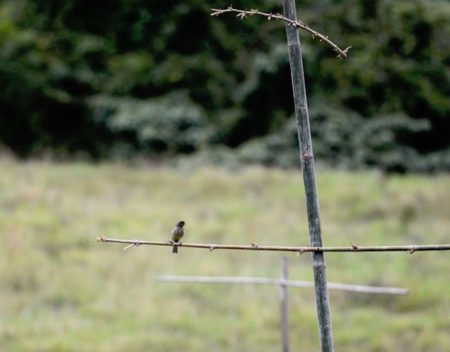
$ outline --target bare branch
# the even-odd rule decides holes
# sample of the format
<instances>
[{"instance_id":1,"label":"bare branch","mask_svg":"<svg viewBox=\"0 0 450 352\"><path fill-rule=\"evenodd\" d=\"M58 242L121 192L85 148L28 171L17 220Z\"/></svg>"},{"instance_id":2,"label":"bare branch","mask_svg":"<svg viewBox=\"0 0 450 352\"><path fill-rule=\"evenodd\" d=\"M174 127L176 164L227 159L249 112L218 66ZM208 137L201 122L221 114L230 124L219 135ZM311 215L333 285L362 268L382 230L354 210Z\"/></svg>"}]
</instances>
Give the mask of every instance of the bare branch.
<instances>
[{"instance_id":1,"label":"bare branch","mask_svg":"<svg viewBox=\"0 0 450 352\"><path fill-rule=\"evenodd\" d=\"M284 285L297 288L314 288L314 283L310 282L293 280L285 280L256 277L251 277L207 276L186 276L165 275L156 277L159 282L176 283L201 283L222 284L226 283L233 284L275 285ZM327 283L329 289L361 293L383 294L400 295L404 295L408 293L408 290L403 288L360 285L336 283Z\"/></svg>"},{"instance_id":2,"label":"bare branch","mask_svg":"<svg viewBox=\"0 0 450 352\"><path fill-rule=\"evenodd\" d=\"M306 31L311 34L313 39L319 38L319 40L324 42L328 45L337 53L339 58L347 58L348 51L351 49L351 45L344 49L342 49L328 38L328 36L322 34L313 29L303 22L298 20L296 21L290 19L284 16L279 13L268 13L260 11L256 9L246 10L236 9L230 6L225 9L211 9L211 16L218 16L225 13L237 13L236 17L243 19L248 15L257 15L265 17L269 20L273 19L281 21L287 23L291 26L302 29Z\"/></svg>"},{"instance_id":3,"label":"bare branch","mask_svg":"<svg viewBox=\"0 0 450 352\"><path fill-rule=\"evenodd\" d=\"M421 251L446 251L450 250L450 244L415 245L381 246L357 246L357 250L352 246L322 247L300 246L285 246L257 245L253 243L248 245L211 244L191 243L181 243L178 247L208 249L209 251L221 249L232 250L266 251L291 252L299 253L312 252L320 253L325 252L349 252L353 253L372 252L405 252L410 254ZM159 246L174 246L170 241L153 241L137 240L117 239L101 236L97 238L97 242L119 243L124 244L131 244L134 246L146 245Z\"/></svg>"}]
</instances>

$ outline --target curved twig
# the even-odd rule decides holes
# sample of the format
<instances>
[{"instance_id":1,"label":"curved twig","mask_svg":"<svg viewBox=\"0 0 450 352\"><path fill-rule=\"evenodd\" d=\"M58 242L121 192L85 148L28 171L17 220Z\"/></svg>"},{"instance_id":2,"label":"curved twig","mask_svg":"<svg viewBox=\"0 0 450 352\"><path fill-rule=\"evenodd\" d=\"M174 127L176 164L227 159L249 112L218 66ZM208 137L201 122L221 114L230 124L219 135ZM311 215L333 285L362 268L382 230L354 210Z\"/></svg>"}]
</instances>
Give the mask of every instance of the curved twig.
<instances>
[{"instance_id":1,"label":"curved twig","mask_svg":"<svg viewBox=\"0 0 450 352\"><path fill-rule=\"evenodd\" d=\"M310 27L305 23L301 21L295 21L288 18L278 13L268 13L257 10L258 9L244 10L236 9L230 6L225 9L211 9L211 16L218 16L225 13L237 13L236 17L243 19L248 15L259 15L265 17L269 20L273 19L282 21L294 27L303 29L304 30L311 34L313 39L319 38L319 40L324 42L328 45L337 53L339 58L346 58L351 45L344 49L342 49L328 38L329 37L318 32Z\"/></svg>"}]
</instances>

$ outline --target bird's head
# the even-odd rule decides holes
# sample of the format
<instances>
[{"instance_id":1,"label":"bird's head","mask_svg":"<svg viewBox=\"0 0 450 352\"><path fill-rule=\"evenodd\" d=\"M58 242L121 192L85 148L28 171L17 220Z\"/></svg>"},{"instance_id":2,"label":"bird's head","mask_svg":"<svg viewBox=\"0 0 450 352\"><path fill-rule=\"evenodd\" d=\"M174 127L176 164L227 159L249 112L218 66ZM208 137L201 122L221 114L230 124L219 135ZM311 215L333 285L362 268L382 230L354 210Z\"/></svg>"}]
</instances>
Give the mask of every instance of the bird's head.
<instances>
[{"instance_id":1,"label":"bird's head","mask_svg":"<svg viewBox=\"0 0 450 352\"><path fill-rule=\"evenodd\" d=\"M178 222L176 226L179 227L183 227L185 225L185 221L182 220Z\"/></svg>"}]
</instances>

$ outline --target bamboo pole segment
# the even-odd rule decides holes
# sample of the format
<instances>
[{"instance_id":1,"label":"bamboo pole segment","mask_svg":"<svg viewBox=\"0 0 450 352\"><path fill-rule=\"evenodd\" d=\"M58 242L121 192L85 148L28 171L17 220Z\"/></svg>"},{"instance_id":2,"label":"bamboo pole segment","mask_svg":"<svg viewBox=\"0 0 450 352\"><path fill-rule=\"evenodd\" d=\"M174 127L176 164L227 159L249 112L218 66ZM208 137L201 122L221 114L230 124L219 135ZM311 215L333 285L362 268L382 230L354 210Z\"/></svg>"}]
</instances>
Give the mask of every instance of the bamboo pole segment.
<instances>
[{"instance_id":1,"label":"bamboo pole segment","mask_svg":"<svg viewBox=\"0 0 450 352\"><path fill-rule=\"evenodd\" d=\"M300 158L303 175L303 180L305 191L308 220L310 239L311 245L321 247L322 243L320 209L315 176L315 168L310 128L308 107L303 66L301 45L297 28L290 25L286 25L286 33L294 100L300 151ZM312 256L319 331L322 352L330 352L334 351L334 347L331 320L331 315L328 296L326 272L325 262L323 252L314 252ZM283 0L284 16L296 22L297 18L295 0Z\"/></svg>"}]
</instances>

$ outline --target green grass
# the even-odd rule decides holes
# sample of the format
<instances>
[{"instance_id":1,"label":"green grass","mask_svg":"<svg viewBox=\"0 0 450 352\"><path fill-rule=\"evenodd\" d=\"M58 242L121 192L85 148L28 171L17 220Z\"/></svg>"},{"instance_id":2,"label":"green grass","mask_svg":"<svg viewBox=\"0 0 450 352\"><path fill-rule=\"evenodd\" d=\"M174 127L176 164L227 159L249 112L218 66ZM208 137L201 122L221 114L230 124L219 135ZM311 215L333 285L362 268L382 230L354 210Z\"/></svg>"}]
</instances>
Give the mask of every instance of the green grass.
<instances>
[{"instance_id":1,"label":"green grass","mask_svg":"<svg viewBox=\"0 0 450 352\"><path fill-rule=\"evenodd\" d=\"M120 245L96 243L95 238L102 234L114 237L166 240L173 225L182 217L187 223L186 241L199 242L305 245L309 243L300 172L249 168L234 172L207 168L197 170L111 164L90 165L86 163L56 164L35 161L22 163L3 157L0 165L0 351L274 351L280 348L278 288L274 287L172 284L155 283L156 276L162 274L195 275L248 275L278 277L280 253L209 251L181 248L179 255L172 255L169 247L140 247L124 252ZM401 297L364 295L332 292L330 297L336 349L342 351L450 351L450 313L449 252L430 253L330 254L326 256L328 279L335 282L387 285L409 288L411 294ZM352 173L339 171L318 170L318 185L323 221L325 245L448 243L450 230L450 177L386 176L373 172ZM314 351L319 349L314 294L310 289L291 289L289 294L290 316L290 335L292 350ZM291 279L312 280L310 255L289 255Z\"/></svg>"}]
</instances>

